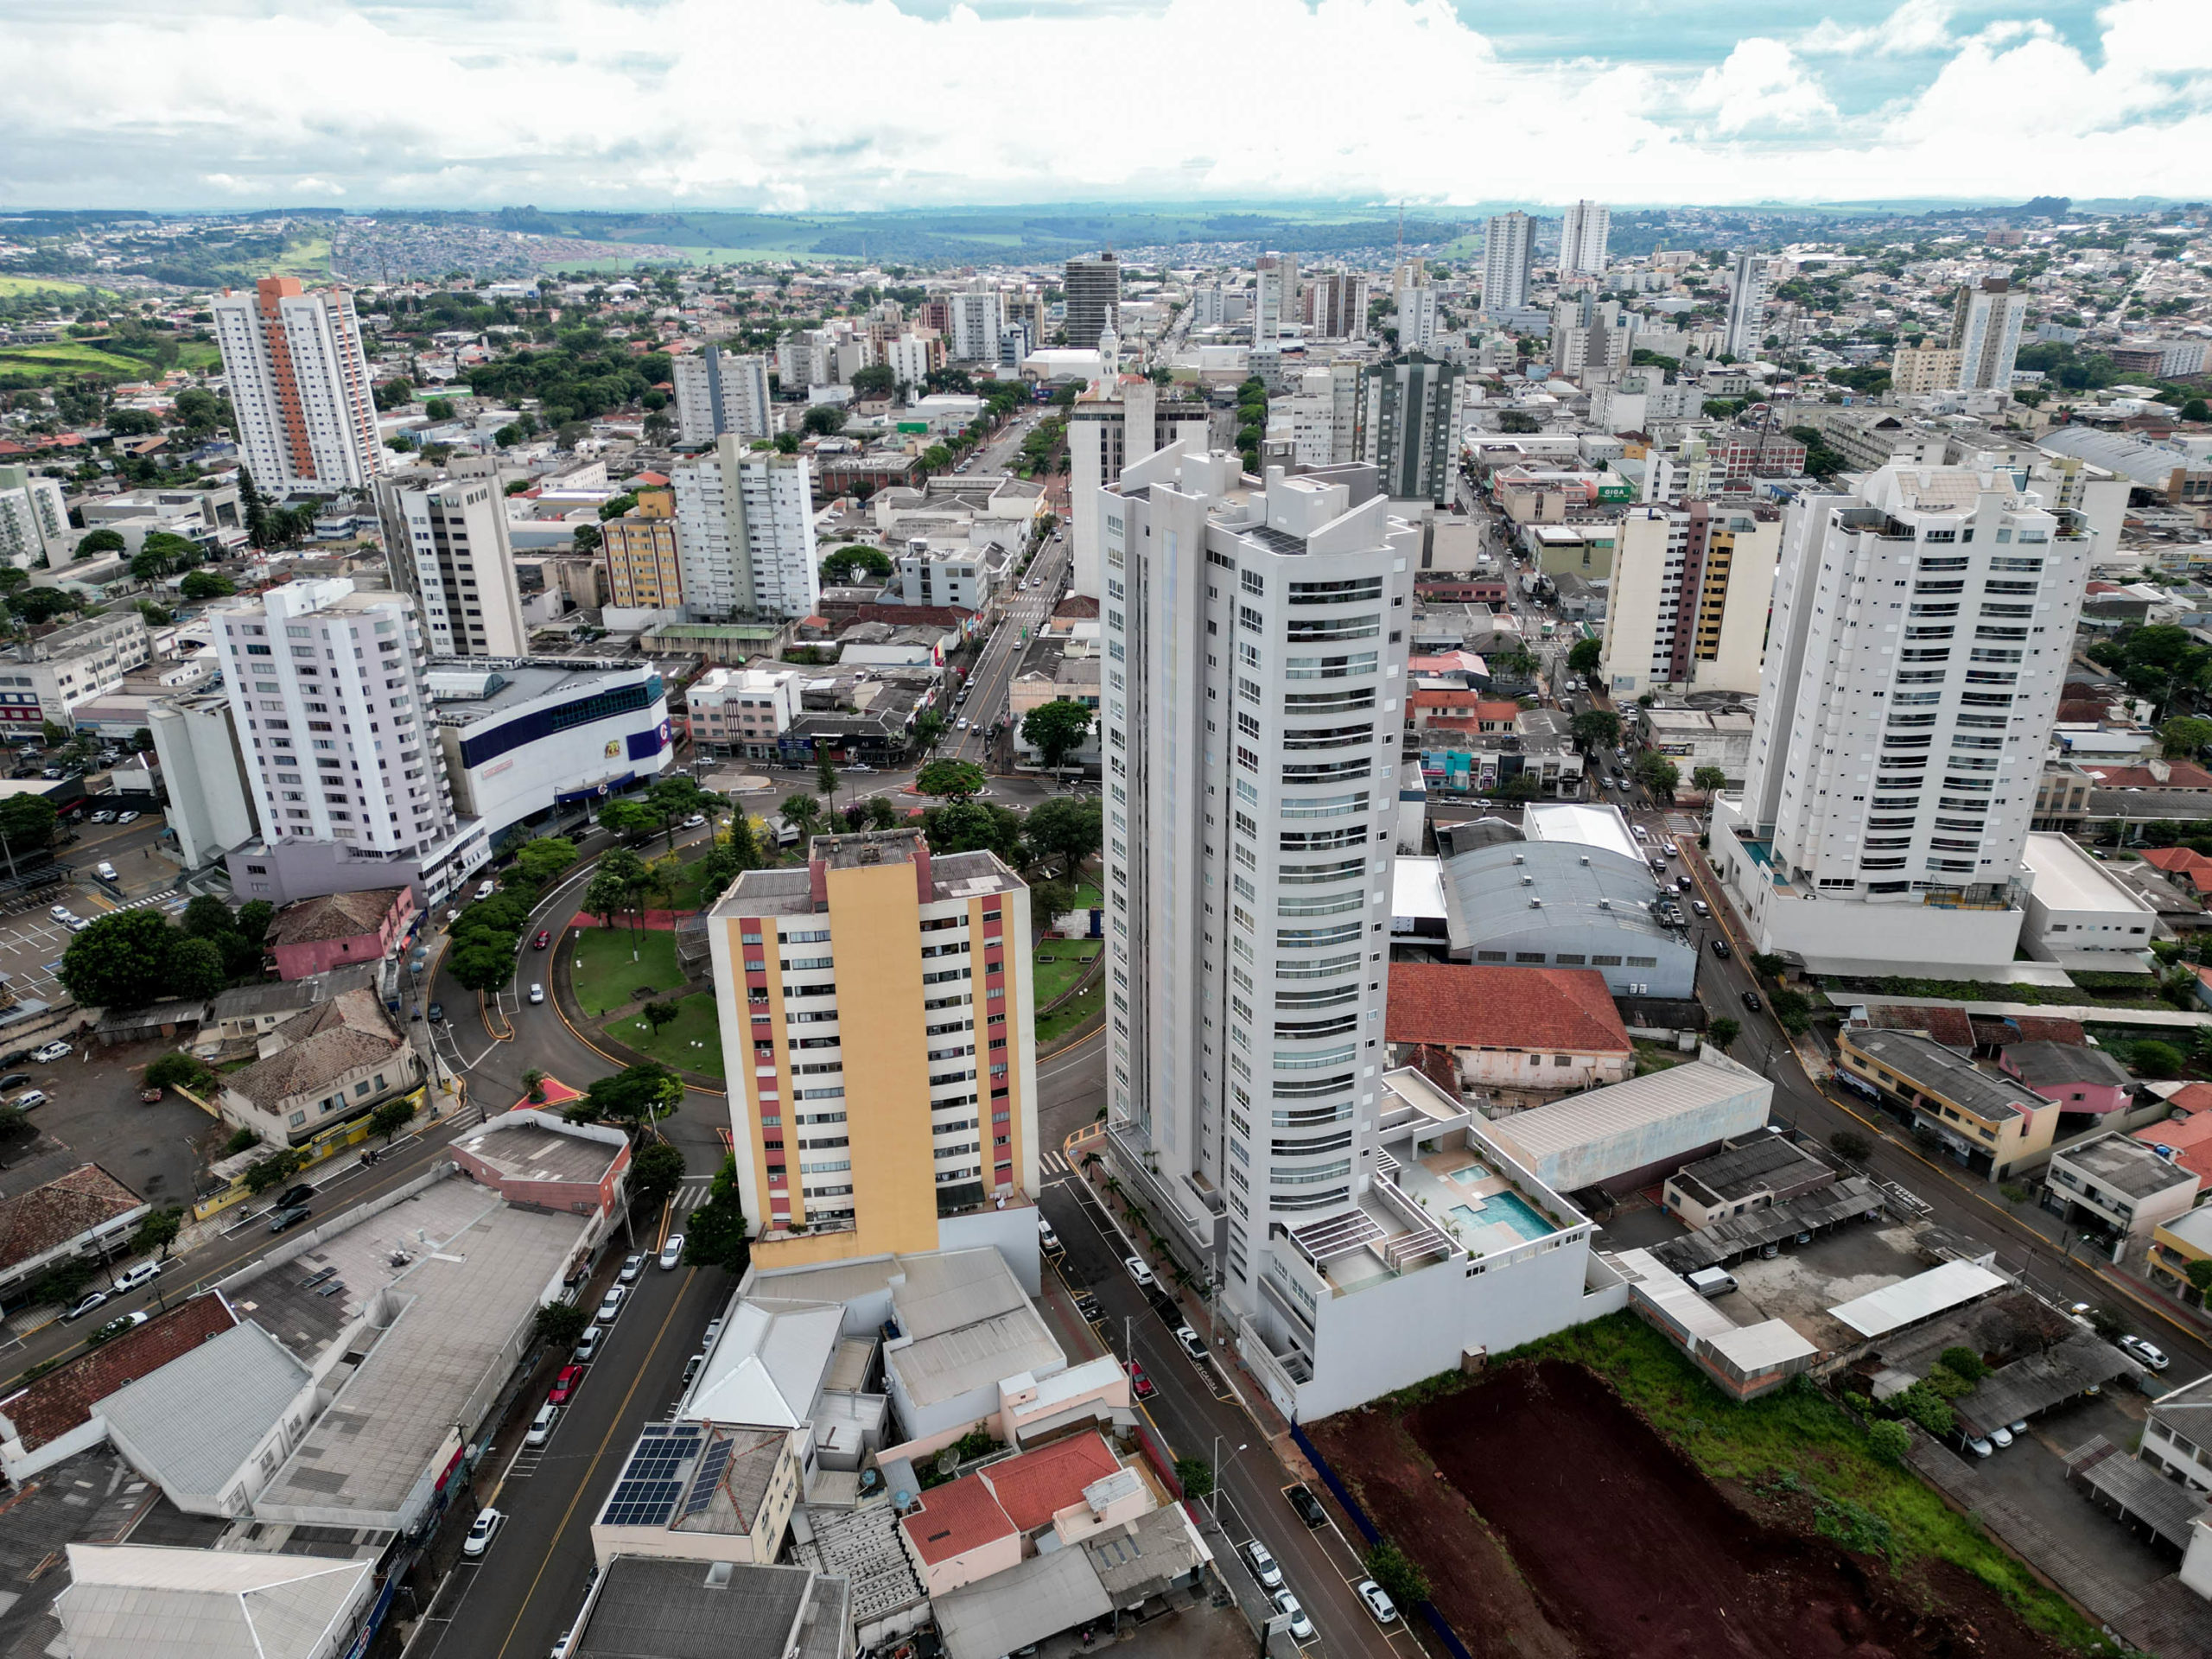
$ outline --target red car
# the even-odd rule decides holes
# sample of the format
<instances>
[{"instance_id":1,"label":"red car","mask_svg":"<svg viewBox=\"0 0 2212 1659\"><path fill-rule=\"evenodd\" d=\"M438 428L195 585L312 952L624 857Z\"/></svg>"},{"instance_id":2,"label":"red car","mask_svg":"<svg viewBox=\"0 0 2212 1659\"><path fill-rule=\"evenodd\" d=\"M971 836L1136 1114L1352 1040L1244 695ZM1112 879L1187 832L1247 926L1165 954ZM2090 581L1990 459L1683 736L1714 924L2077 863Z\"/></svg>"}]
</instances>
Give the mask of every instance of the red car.
<instances>
[{"instance_id":1,"label":"red car","mask_svg":"<svg viewBox=\"0 0 2212 1659\"><path fill-rule=\"evenodd\" d=\"M548 1404L561 1405L568 1403L584 1376L584 1367L577 1364L571 1364L562 1368L547 1397Z\"/></svg>"},{"instance_id":2,"label":"red car","mask_svg":"<svg viewBox=\"0 0 2212 1659\"><path fill-rule=\"evenodd\" d=\"M542 929L537 934L533 942L533 948L539 950L546 950L550 944L550 931Z\"/></svg>"},{"instance_id":3,"label":"red car","mask_svg":"<svg viewBox=\"0 0 2212 1659\"><path fill-rule=\"evenodd\" d=\"M1152 1399L1157 1393L1156 1386L1147 1375L1140 1362L1128 1361L1127 1368L1133 1383L1133 1391L1139 1401Z\"/></svg>"}]
</instances>

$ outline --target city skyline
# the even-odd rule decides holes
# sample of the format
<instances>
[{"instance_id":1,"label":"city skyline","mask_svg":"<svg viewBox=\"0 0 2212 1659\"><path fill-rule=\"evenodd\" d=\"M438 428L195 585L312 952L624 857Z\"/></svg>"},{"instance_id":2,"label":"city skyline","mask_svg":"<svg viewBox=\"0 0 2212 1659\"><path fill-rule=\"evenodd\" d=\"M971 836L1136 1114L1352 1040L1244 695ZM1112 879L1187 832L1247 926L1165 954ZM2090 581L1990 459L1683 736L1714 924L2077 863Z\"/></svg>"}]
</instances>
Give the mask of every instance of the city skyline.
<instances>
[{"instance_id":1,"label":"city skyline","mask_svg":"<svg viewBox=\"0 0 2212 1659\"><path fill-rule=\"evenodd\" d=\"M19 94L0 115L0 142L13 158L0 199L23 208L126 200L156 207L637 201L791 211L1142 197L1163 200L1330 195L1437 204L1465 194L1463 156L1478 151L1557 192L1624 204L2145 194L2201 195L2212 144L2212 50L2202 14L2179 0L2031 8L2001 0L1651 10L1611 28L1573 19L1540 36L1499 5L1430 0L1241 0L1233 4L1059 5L1033 15L1004 7L810 0L756 14L684 0L645 12L631 0L586 0L556 12L531 4L302 8L277 5L16 17ZM1481 85L1484 97L1389 100L1351 120L1228 129L1195 149L1177 123L1141 123L1128 145L1088 144L1076 124L1029 120L1001 95L1007 65L1145 60L1147 91L1164 111L1211 96L1211 65L1233 54L1266 79L1319 62L1421 62L1444 85ZM824 144L818 111L773 98L767 68L801 48L844 73L849 110ZM410 88L406 98L334 99L332 63L370 86ZM901 90L918 84L940 94L917 105Z\"/></svg>"}]
</instances>

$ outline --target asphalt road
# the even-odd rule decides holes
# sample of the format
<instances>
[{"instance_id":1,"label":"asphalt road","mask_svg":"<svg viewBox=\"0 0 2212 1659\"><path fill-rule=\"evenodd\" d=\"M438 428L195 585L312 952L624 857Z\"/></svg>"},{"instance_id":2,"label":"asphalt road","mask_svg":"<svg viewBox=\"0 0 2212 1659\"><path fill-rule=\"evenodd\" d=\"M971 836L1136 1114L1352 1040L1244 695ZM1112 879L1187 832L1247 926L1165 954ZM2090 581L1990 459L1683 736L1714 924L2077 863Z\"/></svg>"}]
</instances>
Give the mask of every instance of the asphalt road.
<instances>
[{"instance_id":1,"label":"asphalt road","mask_svg":"<svg viewBox=\"0 0 2212 1659\"><path fill-rule=\"evenodd\" d=\"M1027 653L1027 645L1057 606L1072 553L1064 531L1058 539L1048 540L1033 561L1023 586L1007 597L999 620L966 683L957 718L968 721L969 729L950 734L942 751L949 757L983 764L988 755L990 723L1006 715L1009 686Z\"/></svg>"}]
</instances>

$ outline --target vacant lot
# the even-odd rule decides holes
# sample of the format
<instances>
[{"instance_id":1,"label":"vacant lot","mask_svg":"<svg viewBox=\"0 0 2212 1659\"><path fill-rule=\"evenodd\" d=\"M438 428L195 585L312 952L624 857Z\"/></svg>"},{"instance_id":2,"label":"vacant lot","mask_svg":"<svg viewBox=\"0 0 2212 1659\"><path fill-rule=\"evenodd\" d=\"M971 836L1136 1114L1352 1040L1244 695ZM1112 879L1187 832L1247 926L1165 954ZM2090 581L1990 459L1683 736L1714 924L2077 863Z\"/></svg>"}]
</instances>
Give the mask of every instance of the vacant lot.
<instances>
[{"instance_id":1,"label":"vacant lot","mask_svg":"<svg viewBox=\"0 0 2212 1659\"><path fill-rule=\"evenodd\" d=\"M2053 1656L2069 1650L2038 1630L2089 1635L2066 1608L1905 1471L1870 1459L1858 1431L1831 1402L1804 1395L1734 1406L1643 1326L1619 1315L1558 1339L1572 1357L1520 1360L1424 1403L1343 1414L1308 1430L1382 1527L1426 1567L1440 1610L1477 1656L1741 1656L1745 1659L1897 1659L1972 1655Z\"/></svg>"}]
</instances>

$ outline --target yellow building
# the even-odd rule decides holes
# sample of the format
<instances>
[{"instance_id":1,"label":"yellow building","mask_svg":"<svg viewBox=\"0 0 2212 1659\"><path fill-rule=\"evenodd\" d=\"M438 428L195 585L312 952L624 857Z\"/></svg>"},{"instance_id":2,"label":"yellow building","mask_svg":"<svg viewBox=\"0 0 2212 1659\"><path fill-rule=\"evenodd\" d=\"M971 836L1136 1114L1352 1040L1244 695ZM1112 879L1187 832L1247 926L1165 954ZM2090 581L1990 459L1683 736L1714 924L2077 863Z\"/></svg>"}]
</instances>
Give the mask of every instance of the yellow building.
<instances>
[{"instance_id":1,"label":"yellow building","mask_svg":"<svg viewBox=\"0 0 2212 1659\"><path fill-rule=\"evenodd\" d=\"M765 1268L977 1244L1036 1244L1027 1199L1038 1180L1028 888L991 852L933 855L918 829L816 837L806 868L747 871L709 912L709 931L729 1086L733 1148L746 1214L759 1231L753 1259Z\"/></svg>"},{"instance_id":2,"label":"yellow building","mask_svg":"<svg viewBox=\"0 0 2212 1659\"><path fill-rule=\"evenodd\" d=\"M638 491L632 510L626 515L601 523L601 554L609 581L610 605L620 608L677 609L684 603L673 491L656 488Z\"/></svg>"},{"instance_id":3,"label":"yellow building","mask_svg":"<svg viewBox=\"0 0 2212 1659\"><path fill-rule=\"evenodd\" d=\"M1916 1132L1924 1134L1957 1162L1993 1181L2001 1181L2024 1166L2045 1161L2061 1113L2059 1106L2007 1076L1979 1068L1967 1057L1919 1032L1847 1026L1838 1033L1838 1071L1904 1109Z\"/></svg>"}]
</instances>

